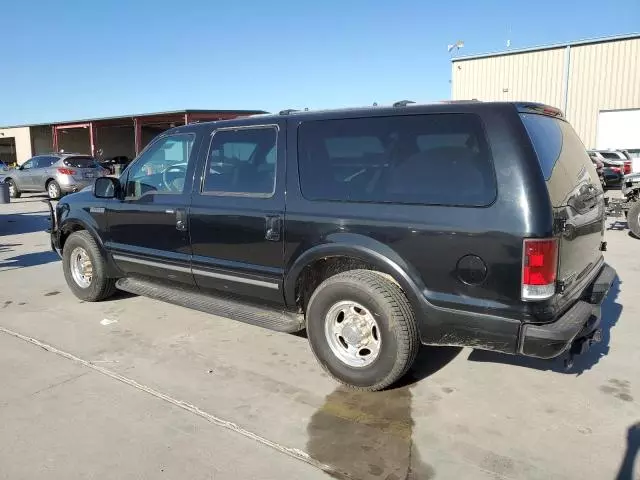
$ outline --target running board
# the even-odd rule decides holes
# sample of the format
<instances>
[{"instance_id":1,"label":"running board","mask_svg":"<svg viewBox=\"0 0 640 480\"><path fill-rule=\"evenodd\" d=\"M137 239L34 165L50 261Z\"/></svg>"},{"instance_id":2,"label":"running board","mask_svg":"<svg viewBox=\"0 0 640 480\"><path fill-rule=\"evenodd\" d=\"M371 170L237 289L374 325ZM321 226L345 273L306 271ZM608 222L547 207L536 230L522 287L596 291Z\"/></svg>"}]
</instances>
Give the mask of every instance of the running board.
<instances>
[{"instance_id":1,"label":"running board","mask_svg":"<svg viewBox=\"0 0 640 480\"><path fill-rule=\"evenodd\" d=\"M134 278L121 278L116 283L116 287L120 290L177 305L243 322L279 332L292 333L304 330L304 317L300 314L269 308L263 308L245 304L234 299L210 296L184 288L160 285L150 281Z\"/></svg>"}]
</instances>

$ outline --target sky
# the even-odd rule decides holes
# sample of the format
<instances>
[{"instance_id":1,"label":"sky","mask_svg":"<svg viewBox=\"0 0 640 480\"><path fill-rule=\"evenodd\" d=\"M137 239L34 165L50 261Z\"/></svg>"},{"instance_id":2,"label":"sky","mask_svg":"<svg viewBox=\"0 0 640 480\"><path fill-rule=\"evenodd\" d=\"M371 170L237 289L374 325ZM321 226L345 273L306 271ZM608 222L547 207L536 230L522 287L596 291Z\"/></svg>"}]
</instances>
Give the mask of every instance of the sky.
<instances>
[{"instance_id":1,"label":"sky","mask_svg":"<svg viewBox=\"0 0 640 480\"><path fill-rule=\"evenodd\" d=\"M0 125L14 125L183 109L255 109L273 111L289 108L328 108L390 103L404 99L427 102L450 99L451 58L446 45L463 40L460 56L504 50L509 39L512 49L605 36L640 32L640 0L540 0L532 1L464 0L446 1L424 0L191 0L185 1L167 0L22 0L4 2L0 10Z\"/></svg>"}]
</instances>

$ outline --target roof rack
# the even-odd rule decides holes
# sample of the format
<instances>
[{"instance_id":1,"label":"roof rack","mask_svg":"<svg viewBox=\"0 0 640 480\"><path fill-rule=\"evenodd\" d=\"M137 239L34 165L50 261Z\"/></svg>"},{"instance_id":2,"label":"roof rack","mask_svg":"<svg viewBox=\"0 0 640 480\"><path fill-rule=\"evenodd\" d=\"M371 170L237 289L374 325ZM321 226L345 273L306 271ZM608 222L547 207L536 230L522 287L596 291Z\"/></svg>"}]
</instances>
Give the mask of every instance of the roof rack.
<instances>
[{"instance_id":1,"label":"roof rack","mask_svg":"<svg viewBox=\"0 0 640 480\"><path fill-rule=\"evenodd\" d=\"M401 107L405 107L409 105L409 104L413 104L417 102L410 100L402 100L394 103L393 102L393 107L397 107L395 108Z\"/></svg>"},{"instance_id":2,"label":"roof rack","mask_svg":"<svg viewBox=\"0 0 640 480\"><path fill-rule=\"evenodd\" d=\"M298 109L284 109L286 110L281 110L279 113L279 115L288 115L292 113L297 112L300 110Z\"/></svg>"}]
</instances>

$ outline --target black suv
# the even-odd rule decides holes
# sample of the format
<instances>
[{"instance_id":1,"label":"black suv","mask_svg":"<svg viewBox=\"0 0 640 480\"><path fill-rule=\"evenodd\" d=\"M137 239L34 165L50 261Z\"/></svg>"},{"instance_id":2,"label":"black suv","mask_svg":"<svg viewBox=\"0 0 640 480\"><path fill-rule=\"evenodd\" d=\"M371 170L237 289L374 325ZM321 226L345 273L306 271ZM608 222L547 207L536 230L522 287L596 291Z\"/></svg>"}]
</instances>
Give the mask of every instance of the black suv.
<instances>
[{"instance_id":1,"label":"black suv","mask_svg":"<svg viewBox=\"0 0 640 480\"><path fill-rule=\"evenodd\" d=\"M543 358L580 353L600 338L600 306L616 274L602 259L605 209L600 181L582 143L557 109L530 103L455 102L414 106L402 102L395 106L312 112L291 112L177 127L159 136L127 168L120 178L99 178L92 189L65 197L52 212L52 247L62 255L66 282L79 299L98 302L120 289L284 332L306 331L315 356L330 375L344 383L363 390L379 390L392 384L409 369L421 344L458 345Z\"/></svg>"}]
</instances>

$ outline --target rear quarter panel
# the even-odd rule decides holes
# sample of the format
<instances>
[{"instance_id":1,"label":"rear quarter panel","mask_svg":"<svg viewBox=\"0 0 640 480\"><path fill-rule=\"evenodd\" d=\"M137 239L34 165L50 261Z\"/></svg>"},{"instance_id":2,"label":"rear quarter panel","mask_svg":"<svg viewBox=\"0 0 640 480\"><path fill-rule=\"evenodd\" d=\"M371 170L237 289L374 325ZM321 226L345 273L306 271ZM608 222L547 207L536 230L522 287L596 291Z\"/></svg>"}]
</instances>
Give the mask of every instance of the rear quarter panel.
<instances>
[{"instance_id":1,"label":"rear quarter panel","mask_svg":"<svg viewBox=\"0 0 640 480\"><path fill-rule=\"evenodd\" d=\"M432 114L460 112L478 114L482 119L493 157L498 188L497 197L491 206L470 208L439 206L308 201L301 192L297 163L297 129L300 122L292 118L288 124L287 202L284 254L287 273L306 251L319 245L339 242L345 233L370 238L372 245L384 245L408 266L407 272L427 303L439 309L455 309L470 312L499 314L516 319L528 314L528 307L520 301L522 242L523 236L543 236L551 234L552 215L546 188L536 161L524 141L526 137L514 107L510 105L443 105L441 110L430 108L428 112L412 109L400 113ZM457 269L458 261L468 254L480 256L488 267L488 273L484 282L478 285L468 285L458 278ZM449 178L452 189L465 187L456 183L455 178ZM444 335L446 331L435 329L435 336ZM430 338L429 342L438 343L438 338Z\"/></svg>"}]
</instances>

